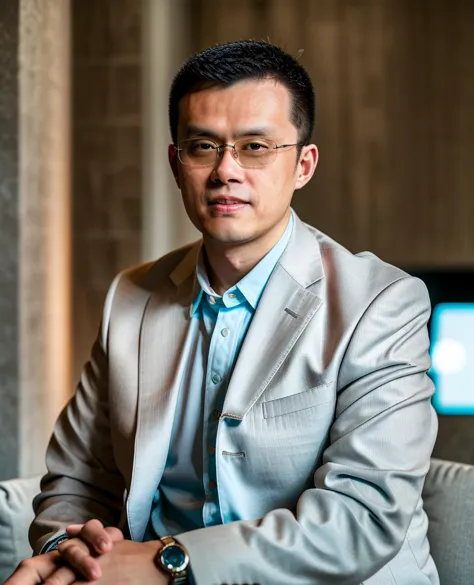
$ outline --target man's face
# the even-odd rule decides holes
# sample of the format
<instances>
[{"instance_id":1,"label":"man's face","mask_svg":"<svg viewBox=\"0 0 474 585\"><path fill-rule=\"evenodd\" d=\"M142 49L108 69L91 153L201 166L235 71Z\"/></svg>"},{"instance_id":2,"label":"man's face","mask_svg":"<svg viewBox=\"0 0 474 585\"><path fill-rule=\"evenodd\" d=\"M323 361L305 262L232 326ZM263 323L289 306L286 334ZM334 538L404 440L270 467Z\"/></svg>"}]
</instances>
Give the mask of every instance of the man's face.
<instances>
[{"instance_id":1,"label":"man's face","mask_svg":"<svg viewBox=\"0 0 474 585\"><path fill-rule=\"evenodd\" d=\"M170 162L188 215L195 226L203 235L205 241L227 245L240 245L250 242L273 240L281 234L287 221L293 192L303 186L313 174L317 159L316 147L305 147L297 165L297 146L278 150L274 160L267 166L260 168L243 168L234 158L231 149L226 149L211 167L191 167L178 161L170 148ZM179 108L178 142L195 137L212 139L218 144L233 144L240 139L250 137L272 139L277 145L298 143L298 133L290 118L291 106L291 95L283 85L273 80L246 80L229 87L212 87L193 92L182 99Z\"/></svg>"}]
</instances>

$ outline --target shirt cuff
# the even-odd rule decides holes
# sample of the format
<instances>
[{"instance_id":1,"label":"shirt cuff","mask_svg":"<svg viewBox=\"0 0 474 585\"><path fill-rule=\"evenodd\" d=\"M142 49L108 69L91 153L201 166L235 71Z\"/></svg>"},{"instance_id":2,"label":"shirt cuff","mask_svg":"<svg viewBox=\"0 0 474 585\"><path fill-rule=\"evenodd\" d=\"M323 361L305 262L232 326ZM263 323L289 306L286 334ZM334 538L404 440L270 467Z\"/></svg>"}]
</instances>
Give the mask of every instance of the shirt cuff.
<instances>
[{"instance_id":1,"label":"shirt cuff","mask_svg":"<svg viewBox=\"0 0 474 585\"><path fill-rule=\"evenodd\" d=\"M40 554L44 554L58 549L59 544L64 541L69 539L69 537L66 533L62 533L60 534L54 538L46 542L41 549L39 553Z\"/></svg>"}]
</instances>

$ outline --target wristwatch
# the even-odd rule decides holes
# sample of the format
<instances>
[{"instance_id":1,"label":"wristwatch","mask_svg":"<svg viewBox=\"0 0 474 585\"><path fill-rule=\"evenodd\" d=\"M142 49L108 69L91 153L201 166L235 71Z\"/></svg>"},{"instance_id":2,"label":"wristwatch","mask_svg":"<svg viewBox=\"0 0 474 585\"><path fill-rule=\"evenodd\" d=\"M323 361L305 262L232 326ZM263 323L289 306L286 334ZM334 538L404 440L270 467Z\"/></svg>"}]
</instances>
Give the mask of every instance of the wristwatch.
<instances>
[{"instance_id":1,"label":"wristwatch","mask_svg":"<svg viewBox=\"0 0 474 585\"><path fill-rule=\"evenodd\" d=\"M187 551L180 543L170 536L166 536L159 539L163 543L163 547L158 552L155 558L156 565L170 575L170 583L173 585L187 585L188 581L187 569L189 564L189 556Z\"/></svg>"}]
</instances>

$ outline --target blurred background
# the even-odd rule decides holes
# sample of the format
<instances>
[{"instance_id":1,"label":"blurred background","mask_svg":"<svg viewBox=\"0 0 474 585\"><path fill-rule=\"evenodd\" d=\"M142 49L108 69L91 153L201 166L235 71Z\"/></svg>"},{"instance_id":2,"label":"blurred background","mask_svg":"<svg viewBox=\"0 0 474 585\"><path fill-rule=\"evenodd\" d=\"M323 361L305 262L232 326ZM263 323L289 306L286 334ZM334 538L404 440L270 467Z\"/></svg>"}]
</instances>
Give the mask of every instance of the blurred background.
<instances>
[{"instance_id":1,"label":"blurred background","mask_svg":"<svg viewBox=\"0 0 474 585\"><path fill-rule=\"evenodd\" d=\"M186 217L167 165L167 98L170 81L177 68L193 52L220 42L249 38L270 40L297 57L313 77L317 95L317 123L314 139L320 150L320 161L314 180L294 197L294 207L302 219L323 230L354 252L368 250L426 280L434 304L448 302L464 309L458 327L471 323L470 349L455 373L462 371L462 395L474 404L473 304L474 300L474 3L464 0L0 0L0 479L40 472L44 467L44 451L56 416L72 392L99 325L103 301L111 280L121 268L153 258L198 236ZM467 408L444 408L439 401L440 427L435 456L474 463L474 421ZM431 334L441 336L446 324L440 312ZM443 350L459 357L459 343ZM449 369L439 367L438 383Z\"/></svg>"}]
</instances>

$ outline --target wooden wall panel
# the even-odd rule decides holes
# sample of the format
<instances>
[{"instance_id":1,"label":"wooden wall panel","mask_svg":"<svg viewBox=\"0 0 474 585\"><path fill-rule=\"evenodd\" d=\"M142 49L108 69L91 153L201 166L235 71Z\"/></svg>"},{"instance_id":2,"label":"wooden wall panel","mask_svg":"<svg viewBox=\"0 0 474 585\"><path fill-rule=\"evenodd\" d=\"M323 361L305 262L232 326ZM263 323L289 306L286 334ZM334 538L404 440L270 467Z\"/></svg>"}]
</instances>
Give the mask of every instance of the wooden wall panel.
<instances>
[{"instance_id":1,"label":"wooden wall panel","mask_svg":"<svg viewBox=\"0 0 474 585\"><path fill-rule=\"evenodd\" d=\"M370 249L388 261L407 267L474 266L474 131L473 46L474 4L458 0L257 0L244 0L236 3L219 0L201 0L192 3L193 41L195 51L216 43L245 38L268 39L282 46L301 60L314 78L318 102L316 140L321 152L319 168L311 184L295 197L294 206L304 219L316 225L353 250Z\"/></svg>"}]
</instances>

